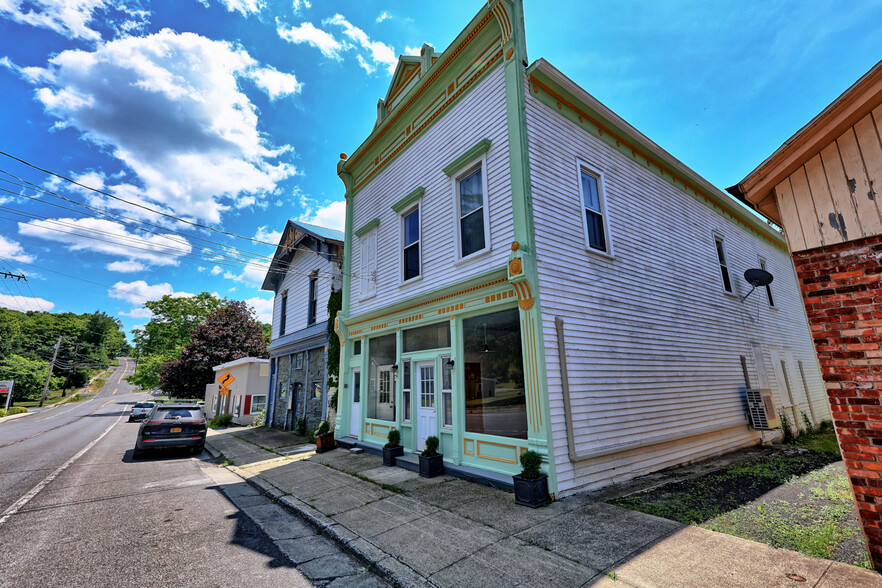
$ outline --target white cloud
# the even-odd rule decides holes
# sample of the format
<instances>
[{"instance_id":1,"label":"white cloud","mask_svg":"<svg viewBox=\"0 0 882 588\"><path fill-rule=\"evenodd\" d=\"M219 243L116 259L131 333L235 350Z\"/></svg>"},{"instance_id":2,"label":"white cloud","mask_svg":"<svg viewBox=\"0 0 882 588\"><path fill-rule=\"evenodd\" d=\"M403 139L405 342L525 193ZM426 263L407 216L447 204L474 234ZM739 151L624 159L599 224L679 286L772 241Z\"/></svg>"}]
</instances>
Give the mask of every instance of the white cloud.
<instances>
[{"instance_id":1,"label":"white cloud","mask_svg":"<svg viewBox=\"0 0 882 588\"><path fill-rule=\"evenodd\" d=\"M221 267L216 265L210 270L211 275L219 275L223 271Z\"/></svg>"},{"instance_id":2,"label":"white cloud","mask_svg":"<svg viewBox=\"0 0 882 588\"><path fill-rule=\"evenodd\" d=\"M307 9L311 8L311 2L308 0L293 0L293 11L295 15L299 15L302 11L303 8Z\"/></svg>"},{"instance_id":3,"label":"white cloud","mask_svg":"<svg viewBox=\"0 0 882 588\"><path fill-rule=\"evenodd\" d=\"M384 11L376 18L376 23L381 23L385 20L389 18L389 16L388 12Z\"/></svg>"},{"instance_id":4,"label":"white cloud","mask_svg":"<svg viewBox=\"0 0 882 588\"><path fill-rule=\"evenodd\" d=\"M422 46L414 47L406 46L404 50L404 55L408 55L417 56L421 55L422 50Z\"/></svg>"},{"instance_id":5,"label":"white cloud","mask_svg":"<svg viewBox=\"0 0 882 588\"><path fill-rule=\"evenodd\" d=\"M102 21L117 33L133 31L143 27L149 18L150 13L137 7L137 2L120 0L0 0L0 15L19 23L51 30L70 39L80 39L88 41L99 41L102 35L89 25L95 21L95 12L102 12Z\"/></svg>"},{"instance_id":6,"label":"white cloud","mask_svg":"<svg viewBox=\"0 0 882 588\"><path fill-rule=\"evenodd\" d=\"M279 72L277 77L255 61L243 48L190 33L179 33L167 29L145 37L126 37L99 44L94 51L68 50L54 56L38 78L48 81L38 84L37 97L48 113L58 118L58 128L77 128L85 139L108 150L132 170L138 180L106 186L107 192L123 193L161 209L216 224L221 214L246 195L261 199L275 189L279 182L296 174L294 166L278 159L292 150L287 146L277 147L269 144L258 128L257 109L239 88L240 79L252 79L272 96L292 90L294 80ZM116 209L129 210L116 201L104 201Z\"/></svg>"},{"instance_id":7,"label":"white cloud","mask_svg":"<svg viewBox=\"0 0 882 588\"><path fill-rule=\"evenodd\" d=\"M258 68L253 71L252 78L256 85L265 91L271 100L275 100L281 97L293 94L300 93L302 89L302 84L298 82L295 76L291 74L280 72L271 67Z\"/></svg>"},{"instance_id":8,"label":"white cloud","mask_svg":"<svg viewBox=\"0 0 882 588\"><path fill-rule=\"evenodd\" d=\"M345 201L336 201L312 211L309 211L296 220L341 231L345 231L345 225L346 205Z\"/></svg>"},{"instance_id":9,"label":"white cloud","mask_svg":"<svg viewBox=\"0 0 882 588\"><path fill-rule=\"evenodd\" d=\"M202 266L198 266L197 269L198 272L204 272L208 269L206 267Z\"/></svg>"},{"instance_id":10,"label":"white cloud","mask_svg":"<svg viewBox=\"0 0 882 588\"><path fill-rule=\"evenodd\" d=\"M152 234L142 235L128 232L126 226L109 220L88 217L79 219L65 218L30 221L26 223L18 222L20 234L65 244L70 251L87 251L125 258L106 266L109 271L133 272L151 266L179 265L178 258L191 253L192 247L186 239L178 235L166 234Z\"/></svg>"},{"instance_id":11,"label":"white cloud","mask_svg":"<svg viewBox=\"0 0 882 588\"><path fill-rule=\"evenodd\" d=\"M298 26L294 26L286 29L281 24L277 22L277 33L283 39L295 44L299 44L306 43L319 49L324 56L330 58L339 60L341 57L340 53L348 47L335 39L333 35L317 28L309 22L305 22Z\"/></svg>"},{"instance_id":12,"label":"white cloud","mask_svg":"<svg viewBox=\"0 0 882 588\"><path fill-rule=\"evenodd\" d=\"M260 226L254 234L254 239L268 243L277 244L281 238L282 234L282 231L269 231L267 226Z\"/></svg>"},{"instance_id":13,"label":"white cloud","mask_svg":"<svg viewBox=\"0 0 882 588\"><path fill-rule=\"evenodd\" d=\"M394 72L398 62L398 58L394 51L393 47L379 41L371 41L367 34L361 29L351 24L341 14L337 14L333 17L325 20L322 24L332 24L337 25L343 28L343 34L367 51L374 65L385 65L390 74Z\"/></svg>"},{"instance_id":14,"label":"white cloud","mask_svg":"<svg viewBox=\"0 0 882 588\"><path fill-rule=\"evenodd\" d=\"M273 304L273 299L266 299L258 297L254 297L246 300L244 302L253 308L257 314L258 320L265 323L272 324Z\"/></svg>"},{"instance_id":15,"label":"white cloud","mask_svg":"<svg viewBox=\"0 0 882 588\"><path fill-rule=\"evenodd\" d=\"M119 261L113 262L107 265L107 270L123 273L132 273L142 271L148 268L141 262L129 260L131 261Z\"/></svg>"},{"instance_id":16,"label":"white cloud","mask_svg":"<svg viewBox=\"0 0 882 588\"><path fill-rule=\"evenodd\" d=\"M19 243L15 241L9 240L0 235L0 258L25 263L31 263L35 258L31 255L27 254Z\"/></svg>"},{"instance_id":17,"label":"white cloud","mask_svg":"<svg viewBox=\"0 0 882 588\"><path fill-rule=\"evenodd\" d=\"M250 15L259 13L265 6L265 2L261 0L218 0L227 10L229 12L239 12L242 16L246 17ZM209 2L206 0L200 0L204 6L208 6Z\"/></svg>"},{"instance_id":18,"label":"white cloud","mask_svg":"<svg viewBox=\"0 0 882 588\"><path fill-rule=\"evenodd\" d=\"M224 272L223 277L226 279L241 283L258 289L262 285L269 267L269 263L257 262L248 262L240 274L235 274L229 271Z\"/></svg>"},{"instance_id":19,"label":"white cloud","mask_svg":"<svg viewBox=\"0 0 882 588\"><path fill-rule=\"evenodd\" d=\"M170 283L163 283L149 285L145 280L137 280L132 282L117 282L108 292L109 297L125 301L136 306L128 311L120 312L119 315L134 318L150 318L153 314L143 306L144 301L157 300L166 295L178 298L191 297L195 294L184 292L175 292Z\"/></svg>"},{"instance_id":20,"label":"white cloud","mask_svg":"<svg viewBox=\"0 0 882 588\"><path fill-rule=\"evenodd\" d=\"M14 296L0 293L0 307L4 307L9 309L22 311L37 310L49 312L55 307L54 303L39 297Z\"/></svg>"}]
</instances>

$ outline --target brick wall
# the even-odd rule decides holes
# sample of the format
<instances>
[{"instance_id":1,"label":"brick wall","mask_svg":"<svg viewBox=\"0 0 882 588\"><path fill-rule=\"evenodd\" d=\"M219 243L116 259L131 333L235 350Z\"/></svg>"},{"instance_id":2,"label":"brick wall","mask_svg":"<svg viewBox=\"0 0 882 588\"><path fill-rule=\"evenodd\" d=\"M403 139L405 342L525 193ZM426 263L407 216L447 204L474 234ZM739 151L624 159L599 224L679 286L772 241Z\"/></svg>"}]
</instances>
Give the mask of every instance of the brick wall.
<instances>
[{"instance_id":1,"label":"brick wall","mask_svg":"<svg viewBox=\"0 0 882 588\"><path fill-rule=\"evenodd\" d=\"M844 460L851 481L874 568L882 571L882 402L882 255L882 235L802 252L793 255L838 437Z\"/></svg>"}]
</instances>

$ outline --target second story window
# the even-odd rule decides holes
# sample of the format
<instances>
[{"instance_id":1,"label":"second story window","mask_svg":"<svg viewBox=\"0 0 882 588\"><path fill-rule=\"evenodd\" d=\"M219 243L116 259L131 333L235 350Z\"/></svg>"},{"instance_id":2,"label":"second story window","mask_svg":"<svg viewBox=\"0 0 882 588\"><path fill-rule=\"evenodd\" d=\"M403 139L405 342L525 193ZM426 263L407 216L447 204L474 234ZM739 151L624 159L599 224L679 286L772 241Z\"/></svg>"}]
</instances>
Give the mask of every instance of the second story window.
<instances>
[{"instance_id":1,"label":"second story window","mask_svg":"<svg viewBox=\"0 0 882 588\"><path fill-rule=\"evenodd\" d=\"M723 238L720 236L715 236L715 246L717 254L723 286L725 292L732 293L733 291L725 247Z\"/></svg>"},{"instance_id":2,"label":"second story window","mask_svg":"<svg viewBox=\"0 0 882 588\"><path fill-rule=\"evenodd\" d=\"M287 311L287 301L288 297L286 293L281 297L280 308L279 335L280 337L284 335L286 331Z\"/></svg>"},{"instance_id":3,"label":"second story window","mask_svg":"<svg viewBox=\"0 0 882 588\"><path fill-rule=\"evenodd\" d=\"M408 212L403 215L403 280L406 281L420 276L420 229L419 206Z\"/></svg>"},{"instance_id":4,"label":"second story window","mask_svg":"<svg viewBox=\"0 0 882 588\"><path fill-rule=\"evenodd\" d=\"M580 167L580 188L582 199L584 228L586 244L590 249L602 252L608 252L608 239L606 233L603 198L601 188L600 177Z\"/></svg>"},{"instance_id":5,"label":"second story window","mask_svg":"<svg viewBox=\"0 0 882 588\"><path fill-rule=\"evenodd\" d=\"M308 315L307 324L311 325L315 323L317 318L318 280L317 272L313 272L310 276L309 281Z\"/></svg>"},{"instance_id":6,"label":"second story window","mask_svg":"<svg viewBox=\"0 0 882 588\"><path fill-rule=\"evenodd\" d=\"M483 176L483 169L481 165L463 174L456 182L459 220L460 254L462 258L485 249L487 245L486 233L487 229L486 222L487 217L486 212Z\"/></svg>"}]
</instances>

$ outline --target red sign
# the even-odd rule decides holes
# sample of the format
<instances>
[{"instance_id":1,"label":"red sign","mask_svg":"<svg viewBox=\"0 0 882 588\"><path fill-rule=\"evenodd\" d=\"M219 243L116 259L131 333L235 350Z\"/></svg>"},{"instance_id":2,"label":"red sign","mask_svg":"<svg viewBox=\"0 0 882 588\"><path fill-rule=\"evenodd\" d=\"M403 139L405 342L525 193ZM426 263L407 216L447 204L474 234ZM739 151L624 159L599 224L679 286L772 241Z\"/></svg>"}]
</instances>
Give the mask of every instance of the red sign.
<instances>
[{"instance_id":1,"label":"red sign","mask_svg":"<svg viewBox=\"0 0 882 588\"><path fill-rule=\"evenodd\" d=\"M0 388L0 394L5 394L9 392L9 389L7 388Z\"/></svg>"}]
</instances>

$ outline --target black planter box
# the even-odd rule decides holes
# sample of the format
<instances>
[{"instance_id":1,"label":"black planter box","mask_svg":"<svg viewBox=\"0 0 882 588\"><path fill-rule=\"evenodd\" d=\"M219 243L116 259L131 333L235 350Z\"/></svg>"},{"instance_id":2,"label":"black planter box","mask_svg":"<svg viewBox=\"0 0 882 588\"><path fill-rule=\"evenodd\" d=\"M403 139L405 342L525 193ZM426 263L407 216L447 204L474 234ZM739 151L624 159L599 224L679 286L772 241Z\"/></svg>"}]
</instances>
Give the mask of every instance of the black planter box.
<instances>
[{"instance_id":1,"label":"black planter box","mask_svg":"<svg viewBox=\"0 0 882 588\"><path fill-rule=\"evenodd\" d=\"M404 446L399 446L391 448L383 447L383 464L386 466L396 466L396 458L403 456L404 450Z\"/></svg>"},{"instance_id":2,"label":"black planter box","mask_svg":"<svg viewBox=\"0 0 882 588\"><path fill-rule=\"evenodd\" d=\"M441 453L433 456L419 456L419 475L422 477L430 478L444 473L443 456Z\"/></svg>"},{"instance_id":3,"label":"black planter box","mask_svg":"<svg viewBox=\"0 0 882 588\"><path fill-rule=\"evenodd\" d=\"M551 502L548 490L547 475L543 474L538 478L534 479L529 479L518 476L513 476L515 500L516 504L534 508L546 505Z\"/></svg>"}]
</instances>

